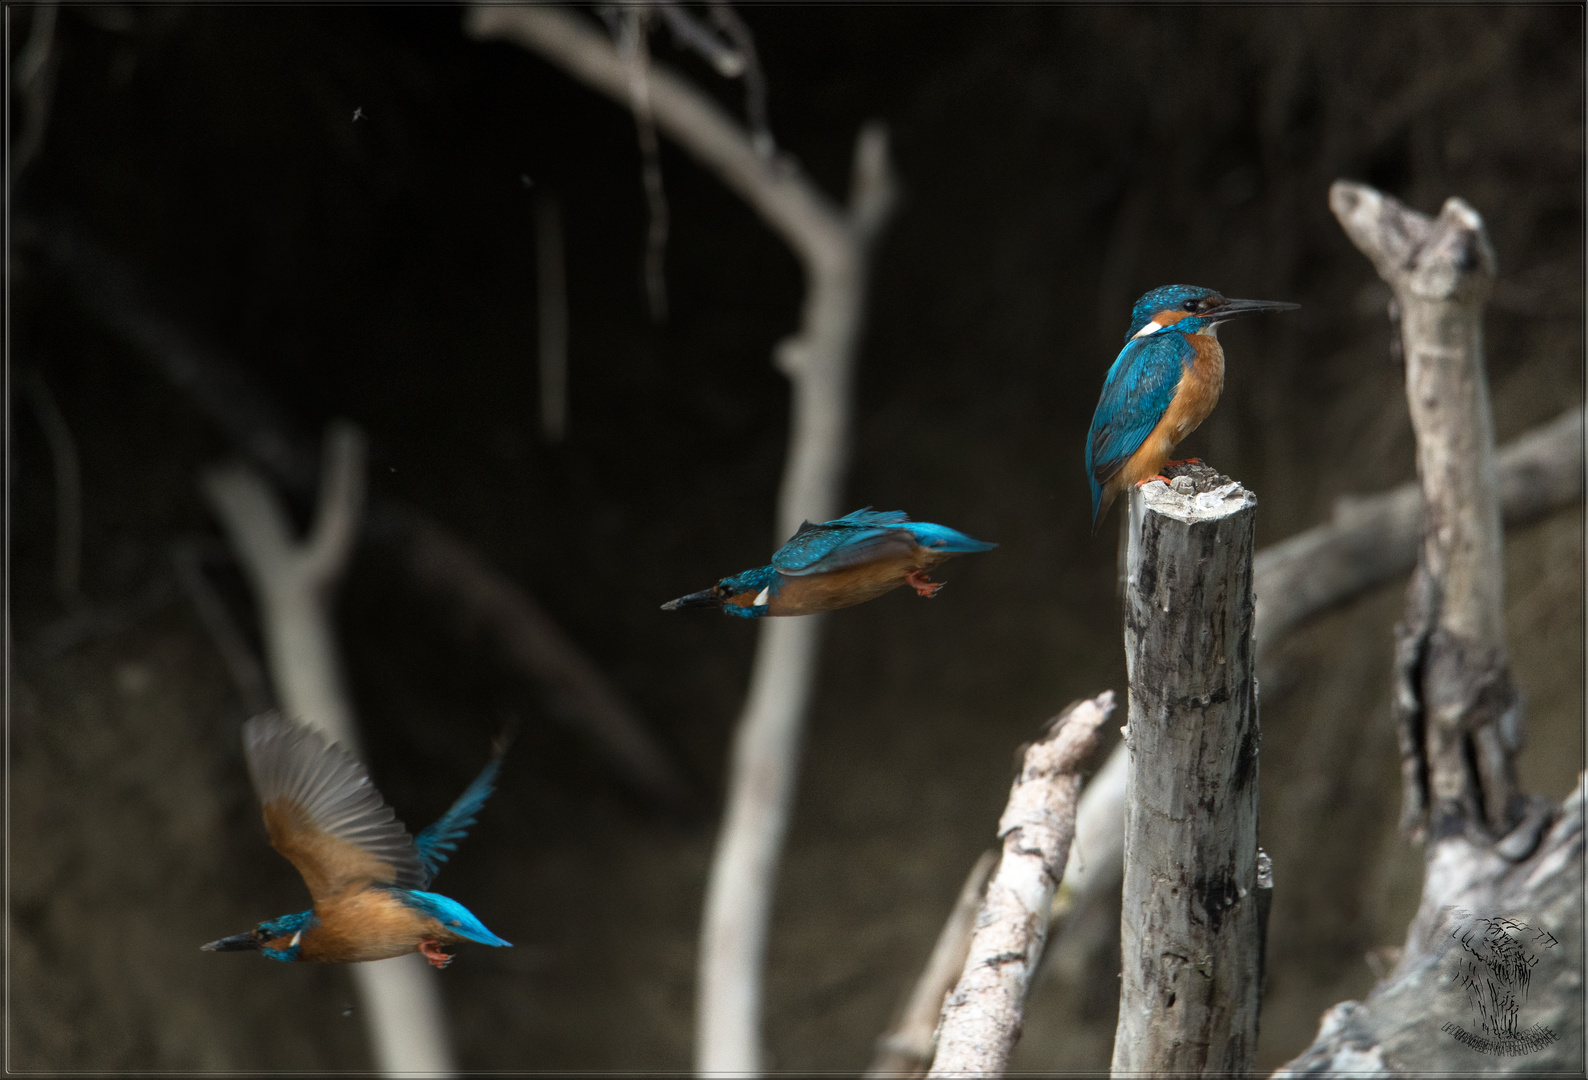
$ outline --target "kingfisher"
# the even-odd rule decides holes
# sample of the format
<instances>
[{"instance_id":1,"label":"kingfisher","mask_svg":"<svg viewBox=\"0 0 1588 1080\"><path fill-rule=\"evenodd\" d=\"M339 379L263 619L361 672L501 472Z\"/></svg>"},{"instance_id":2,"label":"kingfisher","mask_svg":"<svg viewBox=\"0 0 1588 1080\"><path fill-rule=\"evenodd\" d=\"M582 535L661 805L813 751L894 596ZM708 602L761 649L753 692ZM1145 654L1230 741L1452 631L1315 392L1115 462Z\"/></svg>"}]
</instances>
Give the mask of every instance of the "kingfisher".
<instances>
[{"instance_id":1,"label":"kingfisher","mask_svg":"<svg viewBox=\"0 0 1588 1080\"><path fill-rule=\"evenodd\" d=\"M509 945L456 900L424 890L473 824L494 787L507 740L498 738L490 762L440 819L413 838L376 789L366 769L348 751L307 728L269 712L250 719L243 726L245 754L272 846L298 869L313 899L312 909L261 922L255 929L202 945L203 951L257 951L274 960L341 963L381 960L418 951L435 968L445 968L453 957L445 950L465 940L500 947Z\"/></svg>"},{"instance_id":2,"label":"kingfisher","mask_svg":"<svg viewBox=\"0 0 1588 1080\"><path fill-rule=\"evenodd\" d=\"M1167 285L1148 292L1135 303L1125 344L1110 368L1088 433L1085 458L1092 499L1093 534L1118 494L1129 486L1167 479L1160 472L1165 466L1187 463L1169 460L1169 453L1213 411L1224 385L1224 354L1216 335L1219 323L1246 315L1299 308L1295 303L1226 298L1212 289L1187 285Z\"/></svg>"},{"instance_id":3,"label":"kingfisher","mask_svg":"<svg viewBox=\"0 0 1588 1080\"><path fill-rule=\"evenodd\" d=\"M772 564L720 579L713 587L662 604L662 611L714 606L741 618L806 615L865 602L906 583L921 597L932 598L943 586L930 580L928 570L957 555L988 550L999 545L976 540L949 527L927 522L911 522L903 511L875 511L868 506L835 520L816 524L806 521L772 557Z\"/></svg>"}]
</instances>

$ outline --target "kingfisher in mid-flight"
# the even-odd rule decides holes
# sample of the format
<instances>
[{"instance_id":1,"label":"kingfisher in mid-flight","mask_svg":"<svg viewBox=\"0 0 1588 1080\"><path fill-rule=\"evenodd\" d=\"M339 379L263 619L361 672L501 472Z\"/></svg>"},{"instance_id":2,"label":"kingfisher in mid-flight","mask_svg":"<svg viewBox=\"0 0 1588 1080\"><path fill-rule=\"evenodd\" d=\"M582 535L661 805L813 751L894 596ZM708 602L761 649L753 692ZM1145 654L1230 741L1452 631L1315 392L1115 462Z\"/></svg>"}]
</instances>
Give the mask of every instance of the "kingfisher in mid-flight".
<instances>
[{"instance_id":1,"label":"kingfisher in mid-flight","mask_svg":"<svg viewBox=\"0 0 1588 1080\"><path fill-rule=\"evenodd\" d=\"M818 524L805 521L792 538L773 555L771 564L722 579L712 587L662 604L662 610L718 606L726 613L745 618L804 615L846 607L867 601L906 583L920 596L930 598L943 586L930 580L927 571L956 555L989 550L999 545L979 541L944 525L910 521L905 511L875 511L868 507L838 519Z\"/></svg>"},{"instance_id":2,"label":"kingfisher in mid-flight","mask_svg":"<svg viewBox=\"0 0 1588 1080\"><path fill-rule=\"evenodd\" d=\"M1229 299L1211 289L1187 285L1169 285L1147 292L1134 306L1125 345L1110 368L1086 440L1086 468L1091 490L1094 534L1117 495L1128 487L1160 479L1164 466L1185 463L1169 461L1171 451L1209 415L1219 399L1224 383L1224 355L1216 333L1221 322L1256 313L1296 309L1299 305L1287 302Z\"/></svg>"},{"instance_id":3,"label":"kingfisher in mid-flight","mask_svg":"<svg viewBox=\"0 0 1588 1080\"><path fill-rule=\"evenodd\" d=\"M381 797L366 770L349 752L308 728L271 713L257 716L243 724L245 754L271 843L302 875L313 901L312 909L264 921L252 930L205 944L203 951L255 950L274 960L344 963L386 959L418 951L433 967L444 968L453 957L445 950L465 940L501 947L509 945L456 900L424 890L464 836L492 792L506 744L499 739L489 764L440 819L413 838Z\"/></svg>"}]
</instances>

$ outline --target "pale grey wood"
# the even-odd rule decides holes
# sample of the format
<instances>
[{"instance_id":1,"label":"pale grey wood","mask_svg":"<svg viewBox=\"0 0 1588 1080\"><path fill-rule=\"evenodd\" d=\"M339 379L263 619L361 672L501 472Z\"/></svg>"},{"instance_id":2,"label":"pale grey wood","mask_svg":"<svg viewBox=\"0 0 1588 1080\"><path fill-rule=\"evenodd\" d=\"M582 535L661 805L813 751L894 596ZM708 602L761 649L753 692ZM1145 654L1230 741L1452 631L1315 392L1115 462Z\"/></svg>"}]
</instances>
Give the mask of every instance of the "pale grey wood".
<instances>
[{"instance_id":1,"label":"pale grey wood","mask_svg":"<svg viewBox=\"0 0 1588 1080\"><path fill-rule=\"evenodd\" d=\"M646 71L645 101L655 125L748 202L794 251L805 270L806 288L799 329L775 349L774 363L792 382L790 441L779 491L775 543L793 534L804 520L822 521L836 516L850 451L854 356L862 327L871 248L897 201L885 128L868 123L857 136L848 206L835 204L787 154L767 154L756 138L709 97L664 65L652 63ZM696 1066L701 1073L757 1074L763 1065L760 1039L762 982L768 927L780 853L792 809L805 709L813 687L822 618L767 619L761 627L745 706L735 730L724 818L707 885L697 985ZM512 40L626 107L632 104L628 64L592 21L553 5L475 4L466 9L465 28L473 37Z\"/></svg>"},{"instance_id":2,"label":"pale grey wood","mask_svg":"<svg viewBox=\"0 0 1588 1080\"><path fill-rule=\"evenodd\" d=\"M1482 307L1493 285L1496 261L1480 215L1460 198L1447 199L1437 218L1429 218L1364 185L1338 180L1330 189L1330 205L1345 232L1394 291L1399 310L1409 410L1415 435L1422 506L1422 543L1403 624L1397 628L1396 695L1404 789L1402 825L1409 833L1438 839L1474 828L1496 837L1513 827L1525 811L1526 800L1518 794L1512 757L1520 744L1520 701L1510 677L1504 630L1502 536L1492 421L1483 356Z\"/></svg>"},{"instance_id":3,"label":"pale grey wood","mask_svg":"<svg viewBox=\"0 0 1588 1080\"><path fill-rule=\"evenodd\" d=\"M1131 503L1140 503L1140 530L1131 540L1124 633L1131 700L1125 735L1129 753L1124 841L1121 998L1113 1061L1114 1074L1198 1075L1249 1071L1256 1048L1260 957L1257 846L1258 707L1254 663L1252 555L1257 499L1239 485L1201 466L1175 481L1177 490L1158 482L1131 491Z\"/></svg>"},{"instance_id":4,"label":"pale grey wood","mask_svg":"<svg viewBox=\"0 0 1588 1080\"><path fill-rule=\"evenodd\" d=\"M242 464L212 469L202 476L202 486L251 583L259 606L269 670L282 713L358 753L360 740L337 648L332 618L334 593L357 538L365 501L365 441L359 429L340 422L329 428L318 502L308 535L299 542L284 504L257 470ZM377 1071L385 1075L449 1075L455 1070L445 1016L431 969L415 954L351 967Z\"/></svg>"},{"instance_id":5,"label":"pale grey wood","mask_svg":"<svg viewBox=\"0 0 1588 1080\"><path fill-rule=\"evenodd\" d=\"M1024 1000L1044 947L1053 894L1060 881L1073 837L1081 783L1080 766L1096 749L1098 728L1114 712L1114 692L1106 691L1095 698L1074 703L1053 720L1041 739L1027 747L998 828L1003 851L977 913L976 926L960 978L943 1005L930 1077L1001 1076L1020 1033Z\"/></svg>"},{"instance_id":6,"label":"pale grey wood","mask_svg":"<svg viewBox=\"0 0 1588 1080\"><path fill-rule=\"evenodd\" d=\"M878 1040L875 1057L866 1075L872 1077L914 1077L924 1075L932 1060L936 1045L936 1033L945 1000L959 979L968 956L980 901L999 854L991 850L984 852L971 869L925 965L903 1005L897 1022Z\"/></svg>"},{"instance_id":7,"label":"pale grey wood","mask_svg":"<svg viewBox=\"0 0 1588 1080\"><path fill-rule=\"evenodd\" d=\"M1426 1074L1449 1076L1486 1074L1582 1076L1584 1068L1584 953L1583 922L1584 776L1577 789L1551 817L1528 824L1529 837L1543 836L1531 856L1519 863L1487 845L1458 836L1434 846L1422 904L1409 929L1401 961L1364 1001L1344 1001L1325 1012L1315 1043L1275 1074L1281 1077L1310 1076ZM1471 920L1464 913L1483 919L1499 916L1525 925L1530 931L1516 934L1528 970L1517 1026L1533 1037L1513 1040L1506 1053L1480 1052L1457 1037L1453 1027L1483 1036L1460 980L1468 958L1459 939ZM1475 970L1481 985L1489 974L1484 964Z\"/></svg>"},{"instance_id":8,"label":"pale grey wood","mask_svg":"<svg viewBox=\"0 0 1588 1080\"><path fill-rule=\"evenodd\" d=\"M1314 616L1414 568L1423 537L1420 485L1413 482L1379 494L1341 498L1331 520L1258 552L1255 567L1258 648L1260 652ZM1584 413L1580 406L1532 430L1496 451L1496 477L1501 511L1507 527L1527 523L1545 513L1581 501L1584 489L1583 457Z\"/></svg>"},{"instance_id":9,"label":"pale grey wood","mask_svg":"<svg viewBox=\"0 0 1588 1080\"><path fill-rule=\"evenodd\" d=\"M1415 482L1379 494L1341 498L1332 519L1258 552L1254 561L1254 589L1256 596L1256 647L1260 672L1268 651L1288 633L1326 611L1414 568L1422 541L1421 495ZM1507 527L1520 526L1583 499L1584 410L1579 406L1497 449L1497 476L1503 517ZM1121 887L1126 747L1121 743L1083 791L1075 839L1063 885L1055 898L1055 919ZM1128 544L1120 545L1121 590L1128 575ZM1068 919L1054 927L1054 935L1067 933ZM1132 515L1120 515L1128 530Z\"/></svg>"}]
</instances>

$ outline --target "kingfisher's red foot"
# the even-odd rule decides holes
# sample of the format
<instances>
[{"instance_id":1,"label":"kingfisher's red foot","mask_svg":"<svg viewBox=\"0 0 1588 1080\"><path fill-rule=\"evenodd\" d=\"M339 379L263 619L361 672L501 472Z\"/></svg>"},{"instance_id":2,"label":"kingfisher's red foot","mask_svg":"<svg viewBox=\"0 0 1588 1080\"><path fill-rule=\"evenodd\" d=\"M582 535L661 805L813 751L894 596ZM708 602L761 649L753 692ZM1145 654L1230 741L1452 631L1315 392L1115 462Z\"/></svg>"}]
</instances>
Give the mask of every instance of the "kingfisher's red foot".
<instances>
[{"instance_id":1,"label":"kingfisher's red foot","mask_svg":"<svg viewBox=\"0 0 1588 1080\"><path fill-rule=\"evenodd\" d=\"M443 950L439 942L435 939L428 938L420 941L418 945L418 950L431 965L438 969L443 969L452 961L453 956Z\"/></svg>"},{"instance_id":2,"label":"kingfisher's red foot","mask_svg":"<svg viewBox=\"0 0 1588 1080\"><path fill-rule=\"evenodd\" d=\"M915 570L906 575L905 580L922 598L931 598L943 587L943 583L932 583L924 570Z\"/></svg>"},{"instance_id":3,"label":"kingfisher's red foot","mask_svg":"<svg viewBox=\"0 0 1588 1080\"><path fill-rule=\"evenodd\" d=\"M1159 474L1144 479L1137 482L1136 486L1141 487L1154 482L1162 482L1169 485L1172 481L1166 476Z\"/></svg>"},{"instance_id":4,"label":"kingfisher's red foot","mask_svg":"<svg viewBox=\"0 0 1588 1080\"><path fill-rule=\"evenodd\" d=\"M1165 462L1166 467L1170 467L1190 465L1199 465L1204 464L1200 458L1192 457L1181 460L1169 460Z\"/></svg>"}]
</instances>

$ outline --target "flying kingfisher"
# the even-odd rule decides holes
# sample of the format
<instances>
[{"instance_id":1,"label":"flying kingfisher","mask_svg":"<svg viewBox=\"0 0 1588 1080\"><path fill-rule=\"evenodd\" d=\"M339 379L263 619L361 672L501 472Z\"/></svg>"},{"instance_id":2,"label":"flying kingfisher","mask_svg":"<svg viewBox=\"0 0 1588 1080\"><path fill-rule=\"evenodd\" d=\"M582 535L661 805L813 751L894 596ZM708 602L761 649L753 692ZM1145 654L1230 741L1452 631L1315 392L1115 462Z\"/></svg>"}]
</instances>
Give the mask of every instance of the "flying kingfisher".
<instances>
[{"instance_id":1,"label":"flying kingfisher","mask_svg":"<svg viewBox=\"0 0 1588 1080\"><path fill-rule=\"evenodd\" d=\"M252 718L243 725L245 753L272 846L298 868L314 901L312 909L262 922L253 930L207 943L203 951L256 950L274 960L342 963L385 959L418 951L436 968L444 968L453 957L445 949L466 940L493 946L509 946L455 900L425 890L474 821L493 789L506 744L501 738L483 771L439 820L412 838L375 788L365 768L342 747L271 712Z\"/></svg>"},{"instance_id":2,"label":"flying kingfisher","mask_svg":"<svg viewBox=\"0 0 1588 1080\"><path fill-rule=\"evenodd\" d=\"M792 538L773 555L771 564L724 578L710 588L662 604L662 610L717 606L727 613L744 618L802 615L842 608L867 601L906 583L922 597L933 597L943 586L930 580L926 571L956 555L993 549L996 544L979 541L944 525L910 521L903 511L877 512L868 507L839 519L818 524L804 522Z\"/></svg>"},{"instance_id":3,"label":"flying kingfisher","mask_svg":"<svg viewBox=\"0 0 1588 1080\"><path fill-rule=\"evenodd\" d=\"M1171 463L1169 453L1210 414L1221 394L1224 378L1224 353L1216 337L1219 323L1254 313L1296 309L1299 304L1226 298L1212 289L1186 285L1169 285L1147 292L1134 306L1125 345L1110 368L1087 436L1086 467L1091 490L1094 533L1117 495L1127 487L1161 479L1160 470Z\"/></svg>"}]
</instances>

